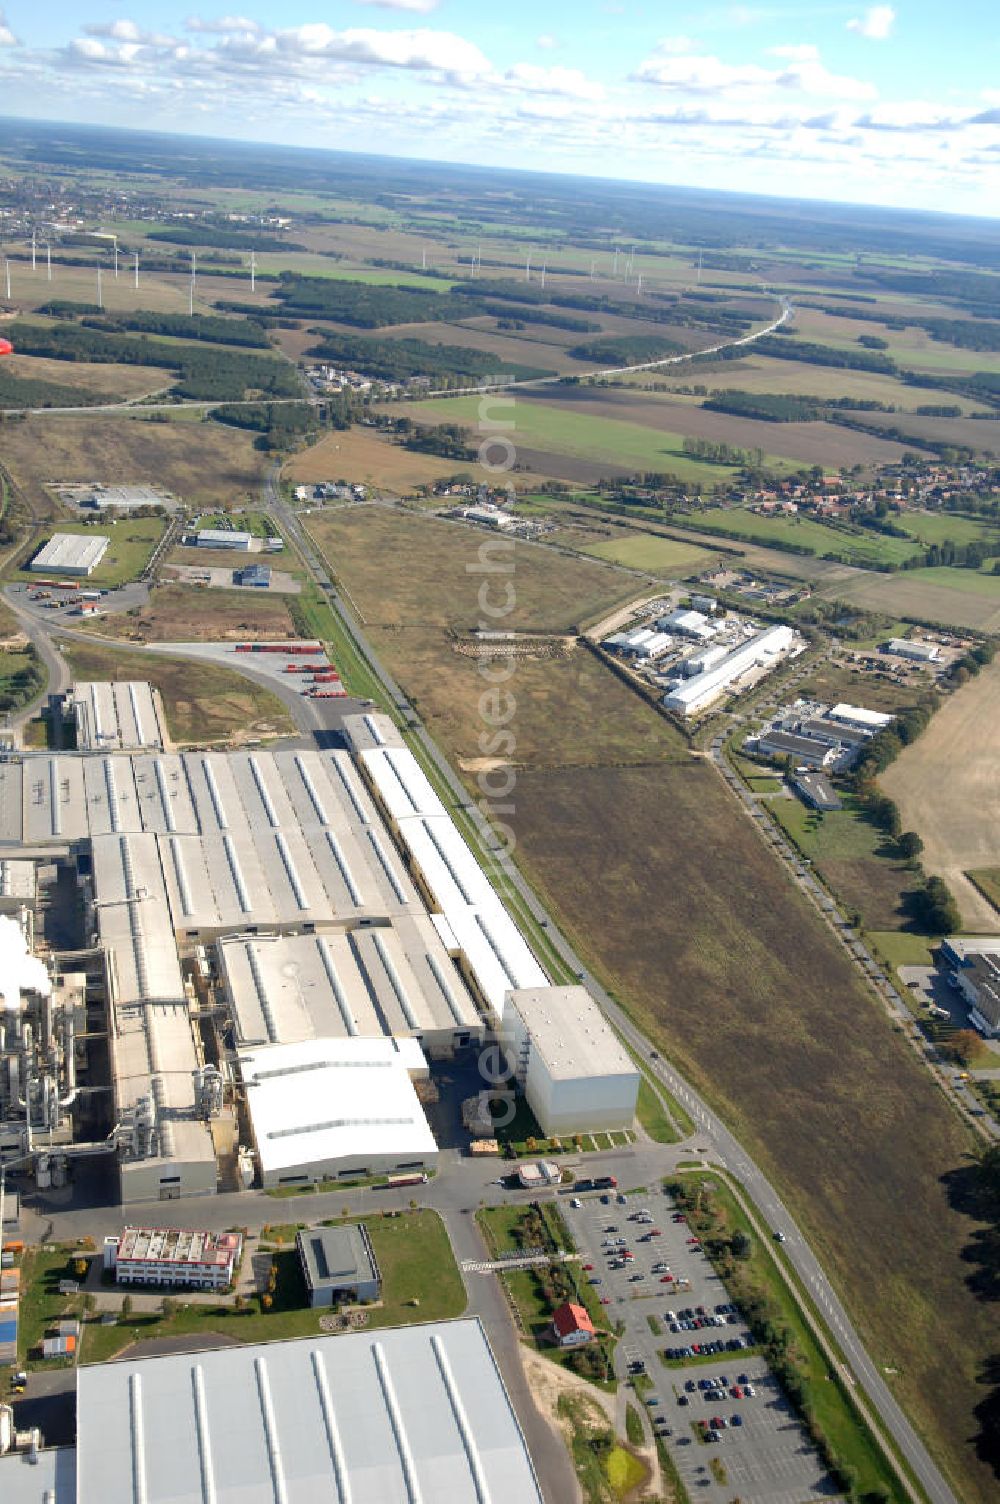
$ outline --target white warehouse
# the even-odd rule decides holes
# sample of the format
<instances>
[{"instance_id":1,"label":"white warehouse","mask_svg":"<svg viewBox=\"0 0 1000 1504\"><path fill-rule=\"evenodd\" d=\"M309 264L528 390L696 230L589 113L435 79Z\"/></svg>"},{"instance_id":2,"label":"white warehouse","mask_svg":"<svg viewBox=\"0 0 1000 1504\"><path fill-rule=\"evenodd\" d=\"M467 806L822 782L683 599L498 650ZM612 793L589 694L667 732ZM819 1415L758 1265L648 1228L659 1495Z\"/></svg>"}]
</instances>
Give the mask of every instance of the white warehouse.
<instances>
[{"instance_id":1,"label":"white warehouse","mask_svg":"<svg viewBox=\"0 0 1000 1504\"><path fill-rule=\"evenodd\" d=\"M795 642L795 633L789 626L777 625L764 631L732 651L714 667L687 679L670 690L664 698L666 707L687 717L696 715L718 700L733 684L756 668L770 669L777 660L791 650Z\"/></svg>"},{"instance_id":2,"label":"white warehouse","mask_svg":"<svg viewBox=\"0 0 1000 1504\"><path fill-rule=\"evenodd\" d=\"M542 1130L547 1136L628 1129L633 1126L640 1080L639 1070L612 1030L596 1002L583 985L533 987L509 991L502 1038L507 1060Z\"/></svg>"},{"instance_id":3,"label":"white warehouse","mask_svg":"<svg viewBox=\"0 0 1000 1504\"><path fill-rule=\"evenodd\" d=\"M101 561L109 546L109 536L93 533L81 534L56 532L52 535L31 561L27 568L32 572L58 574L74 576L89 576Z\"/></svg>"}]
</instances>

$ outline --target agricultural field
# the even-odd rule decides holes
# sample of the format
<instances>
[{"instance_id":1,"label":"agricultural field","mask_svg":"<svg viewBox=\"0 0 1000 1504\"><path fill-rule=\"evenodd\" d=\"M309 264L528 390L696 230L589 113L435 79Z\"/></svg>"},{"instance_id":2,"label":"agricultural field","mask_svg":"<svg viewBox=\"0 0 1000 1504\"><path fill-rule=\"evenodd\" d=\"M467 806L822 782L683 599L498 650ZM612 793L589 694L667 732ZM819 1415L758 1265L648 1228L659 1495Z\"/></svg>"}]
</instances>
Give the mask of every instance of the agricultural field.
<instances>
[{"instance_id":1,"label":"agricultural field","mask_svg":"<svg viewBox=\"0 0 1000 1504\"><path fill-rule=\"evenodd\" d=\"M172 372L154 367L115 365L84 362L70 362L15 354L6 361L5 373L17 378L46 381L60 386L78 389L81 393L94 394L110 402L136 400L167 389L175 378Z\"/></svg>"},{"instance_id":2,"label":"agricultural field","mask_svg":"<svg viewBox=\"0 0 1000 1504\"><path fill-rule=\"evenodd\" d=\"M736 472L732 466L708 464L683 453L683 434L631 421L624 416L609 418L571 409L560 403L530 399L523 395L516 396L514 407L506 409L511 438L523 460L522 447L529 453L535 470L570 480L578 479L561 462L563 458L583 460L603 474L619 474L638 470L668 472L681 480L699 479L710 485L729 478ZM409 405L406 411L417 420L463 423L474 430L481 413L479 398L463 397L420 402ZM778 470L793 468L789 463L768 455L768 463Z\"/></svg>"},{"instance_id":3,"label":"agricultural field","mask_svg":"<svg viewBox=\"0 0 1000 1504\"><path fill-rule=\"evenodd\" d=\"M160 691L171 737L178 744L215 744L235 746L246 740L290 734L294 728L283 704L272 693L239 674L205 662L123 650L98 642L92 644L76 639L63 645L64 655L76 680L111 680L146 679Z\"/></svg>"},{"instance_id":4,"label":"agricultural field","mask_svg":"<svg viewBox=\"0 0 1000 1504\"><path fill-rule=\"evenodd\" d=\"M367 625L389 626L430 626L475 629L483 613L477 599L484 580L493 583L485 598L496 605L511 601L511 610L489 624L516 631L563 632L635 595L635 578L596 560L568 558L542 546L501 538L473 526L370 505L307 518L308 529Z\"/></svg>"},{"instance_id":5,"label":"agricultural field","mask_svg":"<svg viewBox=\"0 0 1000 1504\"><path fill-rule=\"evenodd\" d=\"M820 813L806 808L798 798L777 797L768 801L768 808L802 854L815 864L817 871L846 910L859 912L865 930L889 930L908 927L910 900L920 886L919 877L900 855L894 842L882 832L850 795L845 795L843 810Z\"/></svg>"},{"instance_id":6,"label":"agricultural field","mask_svg":"<svg viewBox=\"0 0 1000 1504\"><path fill-rule=\"evenodd\" d=\"M627 421L647 427L654 433L664 430L686 436L720 442L751 451L761 449L770 456L769 463L779 470L817 464L832 467L899 462L905 446L822 421L778 423L704 409L699 398L597 386L575 388L555 389L545 395L545 403L564 411L610 421ZM786 378L786 391L802 385ZM738 387L737 379L728 384Z\"/></svg>"},{"instance_id":7,"label":"agricultural field","mask_svg":"<svg viewBox=\"0 0 1000 1504\"><path fill-rule=\"evenodd\" d=\"M865 610L892 614L904 619L936 622L949 627L993 633L1000 631L1000 577L993 577L974 570L941 567L916 569L887 575L858 570L835 572L817 583L816 590L824 597L836 599Z\"/></svg>"},{"instance_id":8,"label":"agricultural field","mask_svg":"<svg viewBox=\"0 0 1000 1504\"><path fill-rule=\"evenodd\" d=\"M88 482L99 480L108 484L156 484L169 491L190 507L242 504L257 496L266 457L253 448L252 433L202 421L171 422L93 414L85 416L35 416L4 426L3 463L37 516L53 516L55 504L47 487L56 482Z\"/></svg>"},{"instance_id":9,"label":"agricultural field","mask_svg":"<svg viewBox=\"0 0 1000 1504\"><path fill-rule=\"evenodd\" d=\"M766 545L770 540L811 550L817 555L836 554L849 562L861 560L871 564L902 562L916 553L916 546L910 541L863 530L848 532L802 516L766 516L741 508L713 508L696 513L695 526L709 533L738 534Z\"/></svg>"},{"instance_id":10,"label":"agricultural field","mask_svg":"<svg viewBox=\"0 0 1000 1504\"><path fill-rule=\"evenodd\" d=\"M147 517L102 520L98 528L81 523L59 521L58 531L89 537L100 534L110 537L108 547L100 563L88 576L79 578L80 589L103 587L114 588L139 578L164 532L166 524L163 519ZM52 534L50 530L44 535L35 537L22 555L21 567L12 573L11 577L28 584L37 583L38 575L31 572L26 566Z\"/></svg>"},{"instance_id":11,"label":"agricultural field","mask_svg":"<svg viewBox=\"0 0 1000 1504\"><path fill-rule=\"evenodd\" d=\"M284 466L281 478L290 484L313 484L325 481L363 484L377 491L405 496L420 487L464 471L471 474L472 467L458 461L408 450L394 443L373 429L356 426L347 431L337 431L326 434L317 443L293 456Z\"/></svg>"},{"instance_id":12,"label":"agricultural field","mask_svg":"<svg viewBox=\"0 0 1000 1504\"><path fill-rule=\"evenodd\" d=\"M502 757L484 757L484 746L495 734L484 722L478 705L488 685L475 658L460 654L448 632L440 627L416 626L371 629L375 649L392 674L404 683L413 704L435 738L468 776L495 766L575 767L640 762L655 763L687 754L685 742L669 723L650 710L586 648L575 646L553 652L543 644L538 653L516 657L501 693L511 697L512 716L509 727L514 746L504 745Z\"/></svg>"},{"instance_id":13,"label":"agricultural field","mask_svg":"<svg viewBox=\"0 0 1000 1504\"><path fill-rule=\"evenodd\" d=\"M1000 915L1000 865L991 867L971 870L965 874L976 888Z\"/></svg>"},{"instance_id":14,"label":"agricultural field","mask_svg":"<svg viewBox=\"0 0 1000 1504\"><path fill-rule=\"evenodd\" d=\"M899 419L904 419L917 406L937 400L934 392L908 386L891 375L842 367L838 368L801 363L797 364L753 352L731 361L720 362L699 367L698 380L712 390L737 389L751 393L782 395L792 392L829 399L848 397L864 401L882 402L897 408ZM693 378L689 372L672 378L661 372L647 372L626 377L629 384L640 388L667 379L686 386ZM983 404L950 393L940 395L940 401L960 407L964 413L980 410Z\"/></svg>"},{"instance_id":15,"label":"agricultural field","mask_svg":"<svg viewBox=\"0 0 1000 1504\"><path fill-rule=\"evenodd\" d=\"M1000 554L1000 529L996 524L944 511L931 512L908 510L893 519L895 524L903 528L912 536L929 545L950 542L961 545L986 539L995 541L997 553Z\"/></svg>"},{"instance_id":16,"label":"agricultural field","mask_svg":"<svg viewBox=\"0 0 1000 1504\"><path fill-rule=\"evenodd\" d=\"M965 875L970 871L1000 865L1000 781L997 777L996 749L1000 741L1000 664L994 663L946 699L925 730L881 776L881 787L899 806L904 828L915 830L924 840L923 864L927 871L942 876L955 894L967 932L1000 933L1000 914Z\"/></svg>"},{"instance_id":17,"label":"agricultural field","mask_svg":"<svg viewBox=\"0 0 1000 1504\"><path fill-rule=\"evenodd\" d=\"M992 1347L982 1311L969 1291L962 1254L975 1226L949 1207L945 1177L963 1166L970 1141L920 1066L904 1049L820 920L798 895L706 763L694 762L649 768L525 771L518 779L515 823L520 861L567 927L586 960L724 1114L785 1195L848 1303L879 1366L892 1370L892 1383L933 1449L963 1478L962 1497L985 1502L992 1494L988 1470L974 1459L968 1441L982 1392L976 1378ZM669 904L649 900L669 892Z\"/></svg>"},{"instance_id":18,"label":"agricultural field","mask_svg":"<svg viewBox=\"0 0 1000 1504\"><path fill-rule=\"evenodd\" d=\"M648 533L623 531L610 539L584 545L583 551L593 556L648 573L682 578L709 568L720 557L698 546L681 542L672 538Z\"/></svg>"},{"instance_id":19,"label":"agricultural field","mask_svg":"<svg viewBox=\"0 0 1000 1504\"><path fill-rule=\"evenodd\" d=\"M285 599L269 592L213 589L210 596L202 588L164 582L154 589L147 605L133 608L123 614L98 616L89 629L97 636L137 642L169 642L274 638L279 640L297 635ZM208 568L217 561L205 557L206 551L198 550L199 562ZM244 563L248 556L240 555Z\"/></svg>"}]
</instances>

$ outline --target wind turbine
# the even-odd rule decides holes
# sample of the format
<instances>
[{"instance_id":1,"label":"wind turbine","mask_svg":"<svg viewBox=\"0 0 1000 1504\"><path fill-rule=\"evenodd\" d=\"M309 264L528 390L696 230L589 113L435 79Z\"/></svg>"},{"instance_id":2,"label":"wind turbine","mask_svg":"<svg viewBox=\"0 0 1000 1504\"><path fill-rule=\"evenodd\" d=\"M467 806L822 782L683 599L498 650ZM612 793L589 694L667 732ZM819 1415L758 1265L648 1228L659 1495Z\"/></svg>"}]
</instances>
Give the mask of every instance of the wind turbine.
<instances>
[{"instance_id":1,"label":"wind turbine","mask_svg":"<svg viewBox=\"0 0 1000 1504\"><path fill-rule=\"evenodd\" d=\"M255 251L252 248L250 258L251 286L251 292L255 293L256 266Z\"/></svg>"},{"instance_id":2,"label":"wind turbine","mask_svg":"<svg viewBox=\"0 0 1000 1504\"><path fill-rule=\"evenodd\" d=\"M9 258L5 258L6 301L11 301L11 275Z\"/></svg>"},{"instance_id":3,"label":"wind turbine","mask_svg":"<svg viewBox=\"0 0 1000 1504\"><path fill-rule=\"evenodd\" d=\"M47 281L51 283L52 277L51 248L51 244L47 243L46 247L47 265Z\"/></svg>"},{"instance_id":4,"label":"wind turbine","mask_svg":"<svg viewBox=\"0 0 1000 1504\"><path fill-rule=\"evenodd\" d=\"M31 251L32 259L32 271L36 272L36 233L33 229L32 234Z\"/></svg>"},{"instance_id":5,"label":"wind turbine","mask_svg":"<svg viewBox=\"0 0 1000 1504\"><path fill-rule=\"evenodd\" d=\"M100 265L97 266L97 301L99 309L103 309L102 274L102 269Z\"/></svg>"},{"instance_id":6,"label":"wind turbine","mask_svg":"<svg viewBox=\"0 0 1000 1504\"><path fill-rule=\"evenodd\" d=\"M137 250L134 254L134 285L136 290L138 290L139 284L139 256Z\"/></svg>"},{"instance_id":7,"label":"wind turbine","mask_svg":"<svg viewBox=\"0 0 1000 1504\"><path fill-rule=\"evenodd\" d=\"M118 246L117 237L115 237L113 242L114 262L114 273L116 280L119 274L118 253Z\"/></svg>"}]
</instances>

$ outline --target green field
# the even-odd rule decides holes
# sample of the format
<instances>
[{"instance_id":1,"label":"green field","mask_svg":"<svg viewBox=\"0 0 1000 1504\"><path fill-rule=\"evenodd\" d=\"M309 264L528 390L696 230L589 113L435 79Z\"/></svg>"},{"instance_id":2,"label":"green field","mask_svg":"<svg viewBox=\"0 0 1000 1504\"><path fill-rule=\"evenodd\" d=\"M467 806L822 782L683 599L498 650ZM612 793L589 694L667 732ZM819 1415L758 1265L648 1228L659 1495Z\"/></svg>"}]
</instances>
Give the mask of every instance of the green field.
<instances>
[{"instance_id":1,"label":"green field","mask_svg":"<svg viewBox=\"0 0 1000 1504\"><path fill-rule=\"evenodd\" d=\"M707 568L717 556L705 549L666 537L637 532L629 536L619 536L612 539L585 546L581 551L593 556L650 573L684 576Z\"/></svg>"},{"instance_id":2,"label":"green field","mask_svg":"<svg viewBox=\"0 0 1000 1504\"><path fill-rule=\"evenodd\" d=\"M906 898L919 887L919 879L899 855L893 841L875 826L852 795L843 793L844 809L822 813L807 808L799 799L778 798L769 801L768 808L805 858L811 861L831 891L847 909L859 911L865 929L888 930L907 925Z\"/></svg>"},{"instance_id":3,"label":"green field","mask_svg":"<svg viewBox=\"0 0 1000 1504\"><path fill-rule=\"evenodd\" d=\"M796 516L768 517L742 509L712 508L692 516L692 524L702 531L746 538L764 544L794 544L819 556L834 554L850 562L865 564L900 563L913 556L916 550L910 541L867 531L845 532L806 518Z\"/></svg>"},{"instance_id":4,"label":"green field","mask_svg":"<svg viewBox=\"0 0 1000 1504\"><path fill-rule=\"evenodd\" d=\"M973 569L964 569L947 566L938 566L906 571L906 580L922 581L964 594L980 595L991 598L1000 608L1000 576Z\"/></svg>"},{"instance_id":5,"label":"green field","mask_svg":"<svg viewBox=\"0 0 1000 1504\"><path fill-rule=\"evenodd\" d=\"M496 410L510 414L510 435L514 443L535 450L645 471L667 472L682 480L693 479L720 483L737 473L733 466L707 464L684 454L682 435L620 420L593 416L536 401L517 400L513 408ZM413 416L437 422L457 422L474 428L480 417L480 399L476 396L416 403L407 409ZM787 471L795 468L790 461L767 455L764 462L775 471Z\"/></svg>"},{"instance_id":6,"label":"green field","mask_svg":"<svg viewBox=\"0 0 1000 1504\"><path fill-rule=\"evenodd\" d=\"M62 521L42 538L34 540L24 563L35 556L54 531L88 536L107 535L110 541L102 560L90 575L79 579L79 588L83 590L99 587L113 588L137 579L143 572L156 545L162 536L166 525L162 518L101 519L97 529L85 524ZM40 576L24 567L16 571L15 578L28 583L37 584Z\"/></svg>"},{"instance_id":7,"label":"green field","mask_svg":"<svg viewBox=\"0 0 1000 1504\"><path fill-rule=\"evenodd\" d=\"M896 524L926 544L938 544L948 541L961 545L986 539L995 540L1000 555L1000 528L986 522L942 511L933 513L913 511L906 511L893 519Z\"/></svg>"}]
</instances>

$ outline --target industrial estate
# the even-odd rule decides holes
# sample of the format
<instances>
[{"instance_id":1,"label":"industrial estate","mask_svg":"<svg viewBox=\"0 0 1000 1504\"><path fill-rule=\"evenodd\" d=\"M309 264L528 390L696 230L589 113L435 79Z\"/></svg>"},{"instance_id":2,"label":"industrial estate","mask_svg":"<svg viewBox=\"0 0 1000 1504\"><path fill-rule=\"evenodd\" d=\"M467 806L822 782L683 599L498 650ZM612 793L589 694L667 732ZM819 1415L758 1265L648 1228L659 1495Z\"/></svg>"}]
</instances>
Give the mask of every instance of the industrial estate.
<instances>
[{"instance_id":1,"label":"industrial estate","mask_svg":"<svg viewBox=\"0 0 1000 1504\"><path fill-rule=\"evenodd\" d=\"M500 1504L992 1504L1000 1471L994 1337L1000 1125L1000 486L997 240L990 223L622 184L14 122L0 149L0 1258L0 1504ZM189 20L236 57L290 50L249 19ZM129 20L87 29L87 53L126 63L153 43Z\"/></svg>"}]
</instances>

